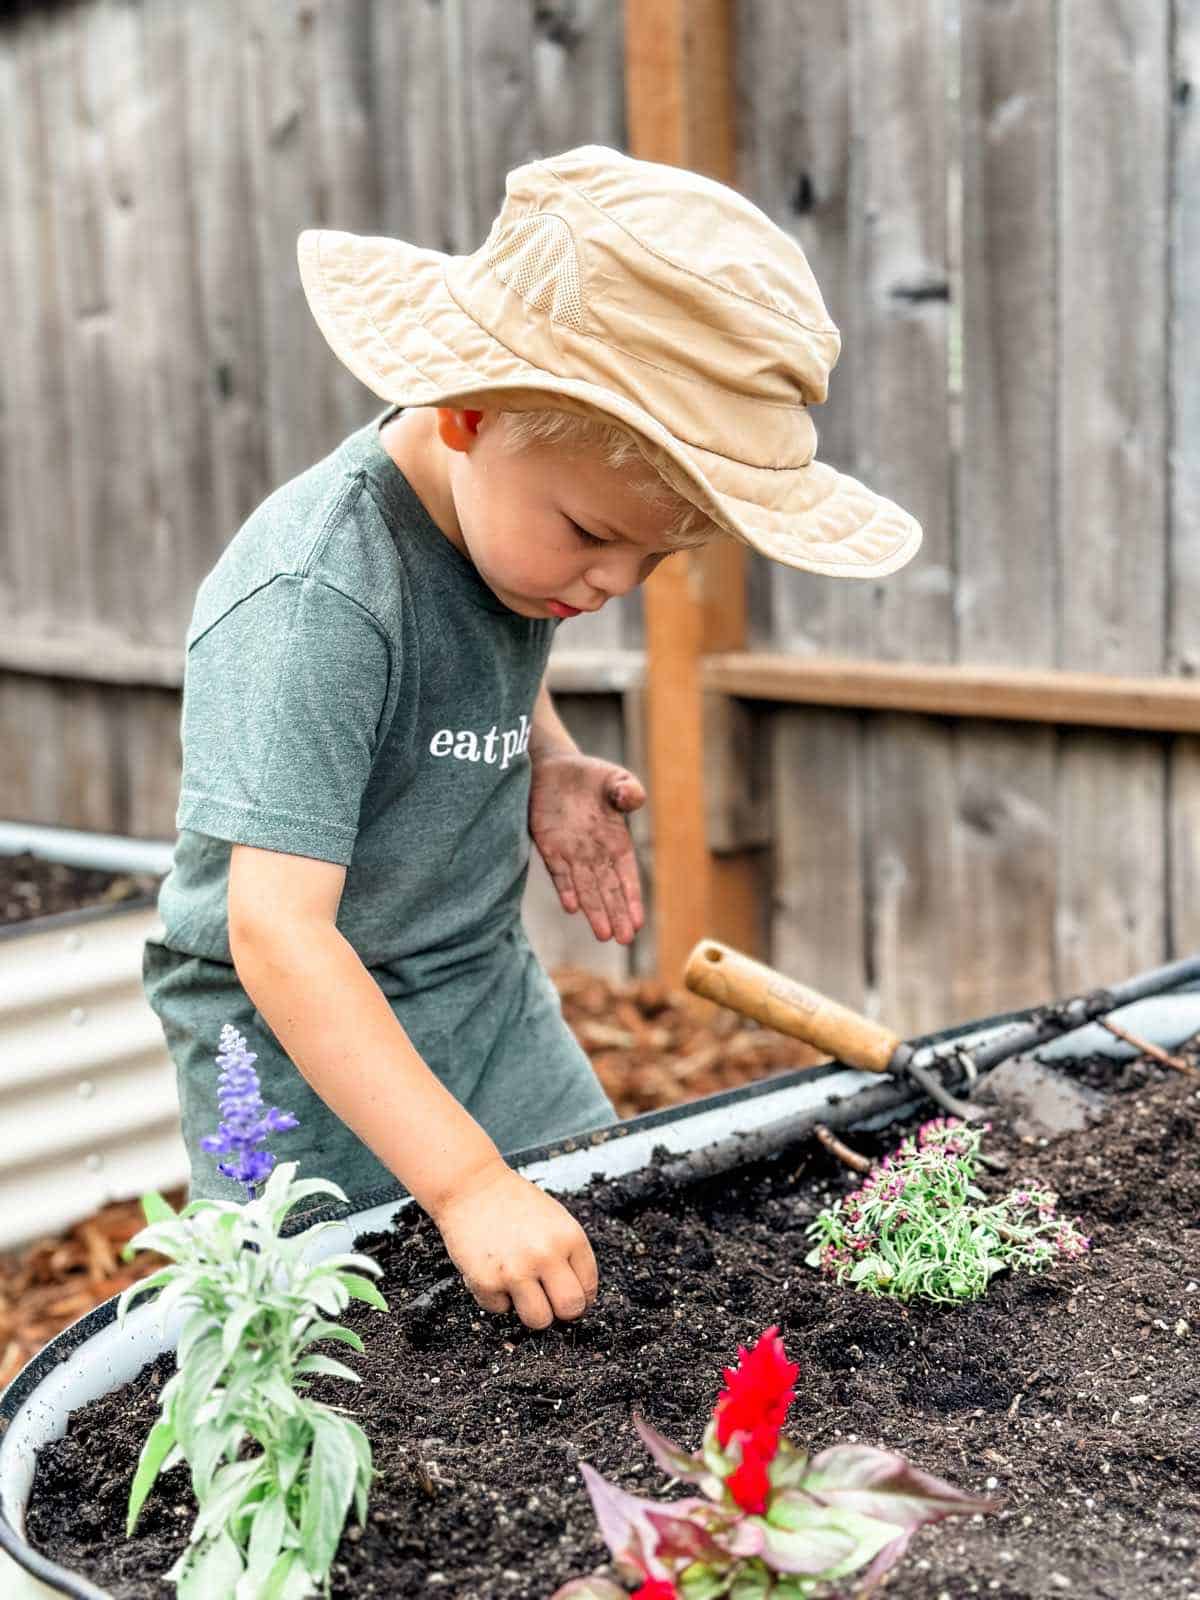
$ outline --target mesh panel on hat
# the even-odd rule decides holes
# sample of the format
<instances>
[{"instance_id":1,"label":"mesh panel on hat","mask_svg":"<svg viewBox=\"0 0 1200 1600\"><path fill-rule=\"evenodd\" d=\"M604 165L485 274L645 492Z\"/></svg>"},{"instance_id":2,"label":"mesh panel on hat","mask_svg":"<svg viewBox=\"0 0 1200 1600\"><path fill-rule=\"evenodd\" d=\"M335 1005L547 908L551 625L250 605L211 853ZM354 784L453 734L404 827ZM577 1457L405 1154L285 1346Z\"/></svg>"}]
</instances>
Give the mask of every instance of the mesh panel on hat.
<instances>
[{"instance_id":1,"label":"mesh panel on hat","mask_svg":"<svg viewBox=\"0 0 1200 1600\"><path fill-rule=\"evenodd\" d=\"M524 219L503 233L486 259L489 268L524 300L553 319L580 331L584 323L579 270L570 229L559 217L537 216Z\"/></svg>"}]
</instances>

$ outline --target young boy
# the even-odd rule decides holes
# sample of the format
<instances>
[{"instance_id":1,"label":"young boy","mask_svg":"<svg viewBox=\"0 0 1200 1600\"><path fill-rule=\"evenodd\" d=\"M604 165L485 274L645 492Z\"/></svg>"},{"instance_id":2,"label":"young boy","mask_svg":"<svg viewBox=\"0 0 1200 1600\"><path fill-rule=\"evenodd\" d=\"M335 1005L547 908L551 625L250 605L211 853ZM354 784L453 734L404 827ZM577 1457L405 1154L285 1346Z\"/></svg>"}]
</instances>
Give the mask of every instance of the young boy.
<instances>
[{"instance_id":1,"label":"young boy","mask_svg":"<svg viewBox=\"0 0 1200 1600\"><path fill-rule=\"evenodd\" d=\"M596 1294L596 1266L586 1237L564 1207L504 1164L503 1152L611 1123L613 1115L519 923L530 836L546 861L566 911L584 910L597 937L631 941L643 917L625 818L645 797L632 773L581 754L555 714L541 678L555 626L635 589L672 551L729 534L788 565L827 575L879 578L915 554L921 529L900 509L817 461L808 404L822 401L840 342L800 248L742 196L701 176L591 145L515 169L490 237L473 256L449 257L384 238L307 231L298 246L307 301L335 355L390 407L255 509L200 588L187 640L179 840L145 961L145 985L176 1064L194 1195L237 1195L196 1142L217 1126L215 1044L226 1021L256 1050L265 1100L299 1116L286 1156L357 1195L398 1178L432 1216L477 1302L537 1327L582 1314Z\"/></svg>"}]
</instances>

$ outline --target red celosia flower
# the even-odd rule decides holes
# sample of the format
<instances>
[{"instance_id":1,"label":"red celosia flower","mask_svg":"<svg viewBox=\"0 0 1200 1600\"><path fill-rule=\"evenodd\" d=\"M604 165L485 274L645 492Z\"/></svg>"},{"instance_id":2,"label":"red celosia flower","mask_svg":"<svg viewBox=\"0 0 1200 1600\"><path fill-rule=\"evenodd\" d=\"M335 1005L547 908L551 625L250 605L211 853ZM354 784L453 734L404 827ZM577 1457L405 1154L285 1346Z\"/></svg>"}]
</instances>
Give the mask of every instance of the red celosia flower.
<instances>
[{"instance_id":1,"label":"red celosia flower","mask_svg":"<svg viewBox=\"0 0 1200 1600\"><path fill-rule=\"evenodd\" d=\"M672 1582L662 1579L650 1578L633 1593L631 1600L678 1600L677 1590Z\"/></svg>"},{"instance_id":2,"label":"red celosia flower","mask_svg":"<svg viewBox=\"0 0 1200 1600\"><path fill-rule=\"evenodd\" d=\"M726 1386L719 1396L714 1413L718 1442L724 1449L735 1433L748 1434L750 1439L743 1439L743 1456L753 1453L766 1463L774 1456L789 1407L794 1398L794 1382L799 1370L798 1365L787 1361L777 1326L772 1326L763 1333L753 1350L740 1349L737 1369L725 1368L724 1375Z\"/></svg>"},{"instance_id":3,"label":"red celosia flower","mask_svg":"<svg viewBox=\"0 0 1200 1600\"><path fill-rule=\"evenodd\" d=\"M725 1481L735 1503L745 1511L752 1514L761 1514L765 1513L769 1484L766 1460L752 1448L748 1448L741 1463Z\"/></svg>"}]
</instances>

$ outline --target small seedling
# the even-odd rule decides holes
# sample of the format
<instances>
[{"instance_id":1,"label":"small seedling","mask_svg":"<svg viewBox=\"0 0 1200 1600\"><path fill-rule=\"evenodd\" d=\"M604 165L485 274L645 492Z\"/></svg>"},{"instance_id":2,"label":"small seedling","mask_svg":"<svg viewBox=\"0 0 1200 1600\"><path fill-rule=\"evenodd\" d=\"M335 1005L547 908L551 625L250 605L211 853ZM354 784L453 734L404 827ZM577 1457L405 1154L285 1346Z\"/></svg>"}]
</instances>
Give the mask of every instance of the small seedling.
<instances>
[{"instance_id":1,"label":"small seedling","mask_svg":"<svg viewBox=\"0 0 1200 1600\"><path fill-rule=\"evenodd\" d=\"M839 1282L850 1282L860 1289L905 1300L924 1298L939 1302L957 1302L979 1298L997 1273L1008 1270L1040 1271L1062 1260L1077 1260L1091 1247L1077 1225L1057 1215L1057 1196L1045 1188L1018 1188L992 1203L974 1182L984 1128L970 1126L952 1117L927 1122L865 1178L860 1188L820 1213L808 1230L817 1243L806 1261Z\"/></svg>"},{"instance_id":2,"label":"small seedling","mask_svg":"<svg viewBox=\"0 0 1200 1600\"><path fill-rule=\"evenodd\" d=\"M667 1502L641 1498L614 1487L586 1464L581 1469L620 1582L600 1573L567 1582L551 1600L627 1600L652 1600L805 1600L827 1591L830 1584L866 1568L858 1593L873 1587L902 1556L917 1528L951 1515L987 1512L993 1507L912 1466L899 1455L860 1445L837 1446L811 1459L782 1436L798 1366L787 1361L776 1327L766 1329L753 1350L740 1349L738 1367L725 1370L725 1383L697 1453L684 1452L635 1415L635 1426L654 1459L675 1480L698 1484L701 1495Z\"/></svg>"}]
</instances>

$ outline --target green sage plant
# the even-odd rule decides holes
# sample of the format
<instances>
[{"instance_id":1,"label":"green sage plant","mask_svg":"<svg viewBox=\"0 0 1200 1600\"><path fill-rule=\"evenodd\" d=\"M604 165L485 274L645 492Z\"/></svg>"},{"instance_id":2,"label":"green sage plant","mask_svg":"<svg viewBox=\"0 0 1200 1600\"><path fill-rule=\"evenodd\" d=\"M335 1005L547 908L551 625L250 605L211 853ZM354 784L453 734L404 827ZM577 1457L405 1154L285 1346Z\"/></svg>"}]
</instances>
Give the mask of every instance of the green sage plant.
<instances>
[{"instance_id":1,"label":"green sage plant","mask_svg":"<svg viewBox=\"0 0 1200 1600\"><path fill-rule=\"evenodd\" d=\"M1057 1216L1057 1197L1048 1189L1025 1186L991 1203L974 1182L982 1137L991 1124L975 1128L952 1116L926 1122L863 1180L861 1187L819 1214L807 1231L817 1241L806 1262L839 1282L850 1282L864 1292L953 1303L981 1297L993 1276L1004 1270L1040 1271L1062 1260L1078 1260L1091 1246L1077 1224Z\"/></svg>"},{"instance_id":2,"label":"green sage plant","mask_svg":"<svg viewBox=\"0 0 1200 1600\"><path fill-rule=\"evenodd\" d=\"M320 1403L305 1392L318 1374L358 1383L358 1373L312 1346L331 1340L362 1353L359 1335L333 1321L354 1298L386 1312L387 1304L368 1275L380 1276L381 1268L364 1254L344 1253L311 1262L314 1238L338 1223L323 1222L285 1240L279 1233L296 1204L318 1193L346 1200L339 1186L321 1179L295 1180L296 1163L279 1164L261 1145L268 1133L297 1126L290 1114L264 1108L246 1040L227 1025L221 1034L220 1130L201 1141L205 1149L233 1157L218 1169L246 1185L248 1202L197 1200L177 1213L156 1193L142 1199L147 1223L123 1251L127 1259L138 1249L156 1250L174 1263L126 1289L117 1305L120 1324L135 1298L158 1288L162 1323L176 1307L190 1308L179 1335L175 1373L162 1389L159 1415L143 1446L130 1491L126 1532L131 1535L156 1475L186 1460L199 1510L186 1548L164 1577L176 1585L178 1600L295 1600L328 1590L329 1571L352 1500L358 1520L364 1523L373 1469L368 1437L342 1408Z\"/></svg>"}]
</instances>

